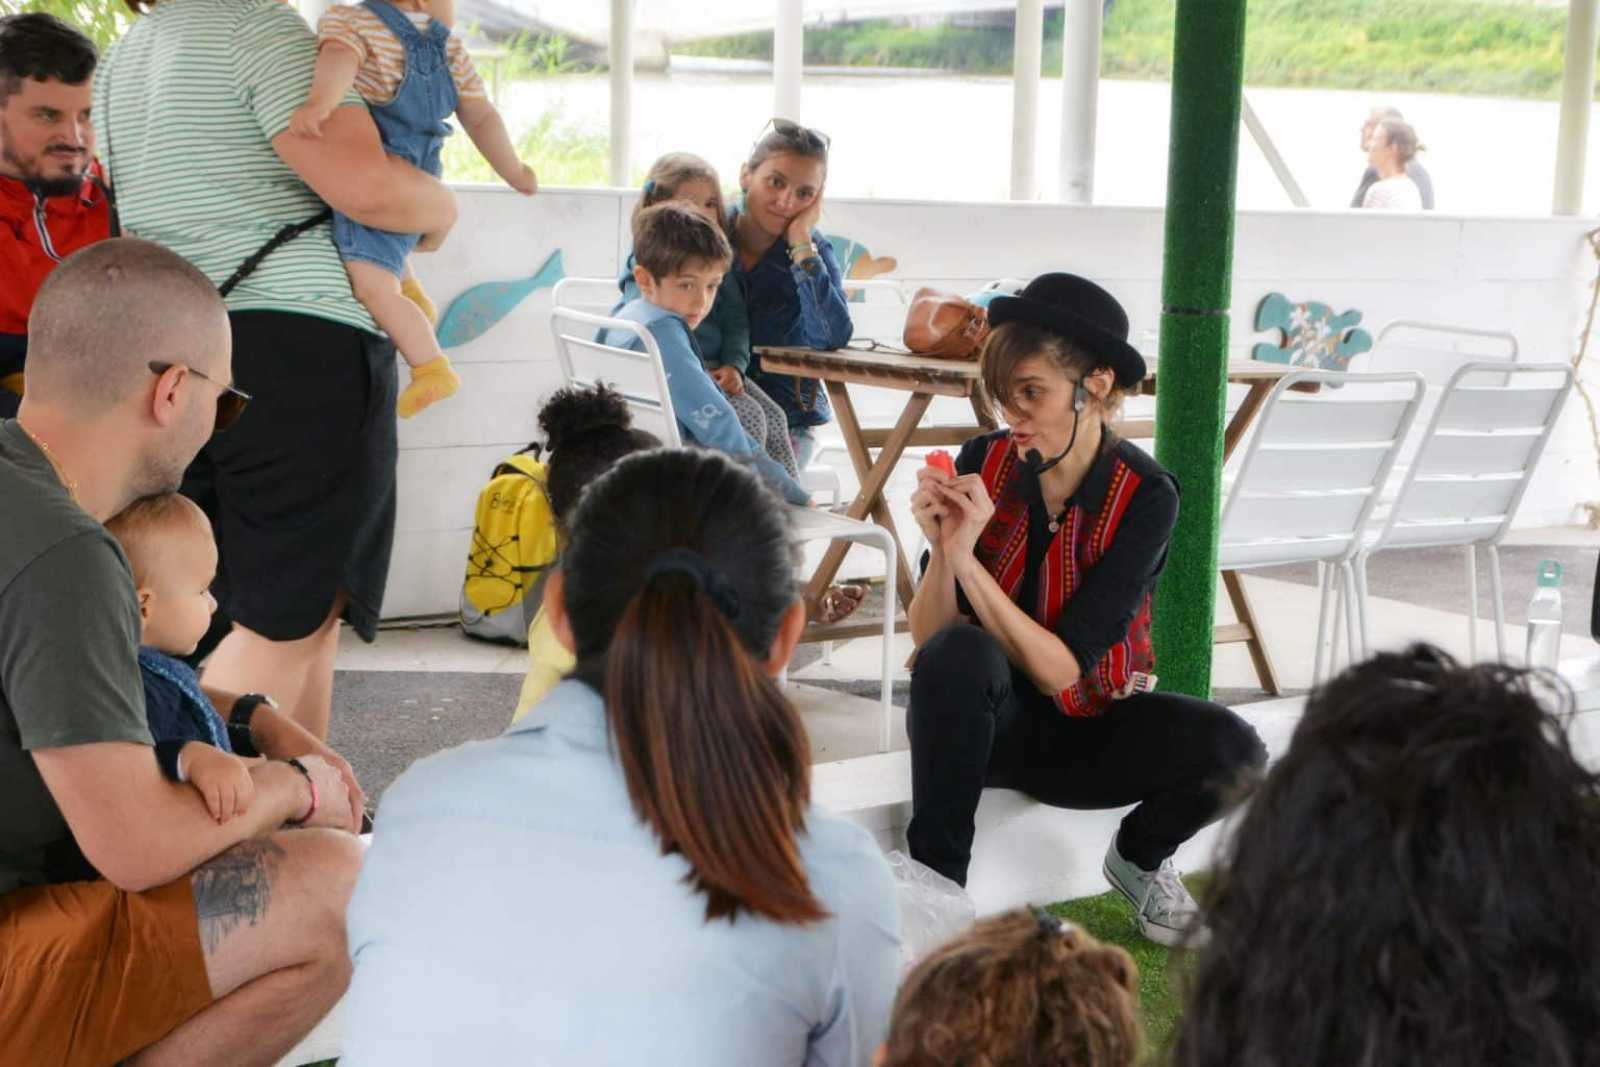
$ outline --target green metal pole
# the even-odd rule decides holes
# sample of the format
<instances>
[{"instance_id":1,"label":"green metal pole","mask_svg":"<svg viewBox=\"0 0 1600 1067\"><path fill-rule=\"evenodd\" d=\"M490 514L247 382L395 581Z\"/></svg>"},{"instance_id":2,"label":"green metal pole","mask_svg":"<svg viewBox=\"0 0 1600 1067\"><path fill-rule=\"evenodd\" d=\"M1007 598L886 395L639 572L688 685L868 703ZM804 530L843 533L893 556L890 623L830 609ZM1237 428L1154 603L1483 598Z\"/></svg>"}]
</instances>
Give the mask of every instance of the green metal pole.
<instances>
[{"instance_id":1,"label":"green metal pole","mask_svg":"<svg viewBox=\"0 0 1600 1067\"><path fill-rule=\"evenodd\" d=\"M1235 196L1246 0L1178 0L1176 12L1156 433L1157 459L1177 476L1182 489L1182 503L1166 569L1157 593L1153 634L1162 689L1209 697L1215 604Z\"/></svg>"}]
</instances>

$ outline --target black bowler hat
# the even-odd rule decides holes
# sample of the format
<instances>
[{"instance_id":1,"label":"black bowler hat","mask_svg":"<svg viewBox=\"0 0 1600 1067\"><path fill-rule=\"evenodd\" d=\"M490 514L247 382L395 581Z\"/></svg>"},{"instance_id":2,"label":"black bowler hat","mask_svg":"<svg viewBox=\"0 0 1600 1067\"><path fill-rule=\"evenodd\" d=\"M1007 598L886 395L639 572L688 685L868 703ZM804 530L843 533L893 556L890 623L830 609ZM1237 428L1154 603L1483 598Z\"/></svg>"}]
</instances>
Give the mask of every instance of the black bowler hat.
<instances>
[{"instance_id":1,"label":"black bowler hat","mask_svg":"<svg viewBox=\"0 0 1600 1067\"><path fill-rule=\"evenodd\" d=\"M1110 367L1120 388L1132 388L1145 378L1147 370L1144 358L1128 341L1129 325L1125 311L1111 294L1092 281L1069 273L1054 272L1041 275L1029 282L1019 295L995 297L989 305L988 318L992 328L1014 321L1028 322L1063 336L1086 350L1095 360L1098 367Z\"/></svg>"}]
</instances>

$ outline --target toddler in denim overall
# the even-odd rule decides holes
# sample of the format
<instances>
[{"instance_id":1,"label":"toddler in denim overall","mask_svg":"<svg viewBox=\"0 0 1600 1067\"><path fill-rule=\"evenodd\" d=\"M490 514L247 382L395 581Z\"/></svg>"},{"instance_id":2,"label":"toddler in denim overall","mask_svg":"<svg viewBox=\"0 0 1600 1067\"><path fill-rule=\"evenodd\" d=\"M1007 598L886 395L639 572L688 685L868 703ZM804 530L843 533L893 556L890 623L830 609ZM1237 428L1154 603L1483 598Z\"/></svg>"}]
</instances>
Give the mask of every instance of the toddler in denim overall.
<instances>
[{"instance_id":1,"label":"toddler in denim overall","mask_svg":"<svg viewBox=\"0 0 1600 1067\"><path fill-rule=\"evenodd\" d=\"M451 131L444 119L456 113L474 144L507 183L528 196L537 190L533 169L522 163L459 38L452 36L453 0L367 0L358 5L332 7L318 24L318 56L308 100L290 118L292 133L318 138L323 124L354 87L368 104L386 153L437 178L440 174L442 144ZM434 311L411 271L408 258L420 236L376 229L335 211L332 237L350 276L353 292L393 341L410 368L410 382L397 401L398 414L406 418L457 391L459 380L433 334Z\"/></svg>"}]
</instances>

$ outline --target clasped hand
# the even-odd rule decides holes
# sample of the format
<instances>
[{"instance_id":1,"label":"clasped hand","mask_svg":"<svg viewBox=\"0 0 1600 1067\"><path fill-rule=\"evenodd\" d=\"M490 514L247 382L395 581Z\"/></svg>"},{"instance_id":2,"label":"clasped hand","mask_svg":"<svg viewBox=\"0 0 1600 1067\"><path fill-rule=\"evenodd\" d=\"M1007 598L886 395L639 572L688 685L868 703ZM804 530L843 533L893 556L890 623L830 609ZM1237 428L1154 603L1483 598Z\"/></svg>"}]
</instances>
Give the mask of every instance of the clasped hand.
<instances>
[{"instance_id":1,"label":"clasped hand","mask_svg":"<svg viewBox=\"0 0 1600 1067\"><path fill-rule=\"evenodd\" d=\"M995 511L987 489L979 475L960 475L953 478L932 467L923 467L917 473L918 487L911 498L913 516L931 544L953 563L973 557L975 544Z\"/></svg>"}]
</instances>

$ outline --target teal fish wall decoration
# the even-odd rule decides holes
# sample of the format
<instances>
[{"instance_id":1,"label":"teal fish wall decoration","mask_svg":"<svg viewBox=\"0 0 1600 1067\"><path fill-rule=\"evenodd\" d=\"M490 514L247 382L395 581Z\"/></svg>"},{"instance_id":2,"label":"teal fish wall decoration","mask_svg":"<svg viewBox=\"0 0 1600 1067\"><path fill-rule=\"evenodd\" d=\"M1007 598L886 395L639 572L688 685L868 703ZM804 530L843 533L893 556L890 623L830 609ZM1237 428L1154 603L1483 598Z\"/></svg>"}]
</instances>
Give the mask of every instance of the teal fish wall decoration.
<instances>
[{"instance_id":1,"label":"teal fish wall decoration","mask_svg":"<svg viewBox=\"0 0 1600 1067\"><path fill-rule=\"evenodd\" d=\"M550 255L541 267L532 276L514 281L482 283L471 287L453 299L440 319L436 334L442 348L457 347L482 336L509 314L534 291L553 286L564 277L562 254L559 249Z\"/></svg>"}]
</instances>

